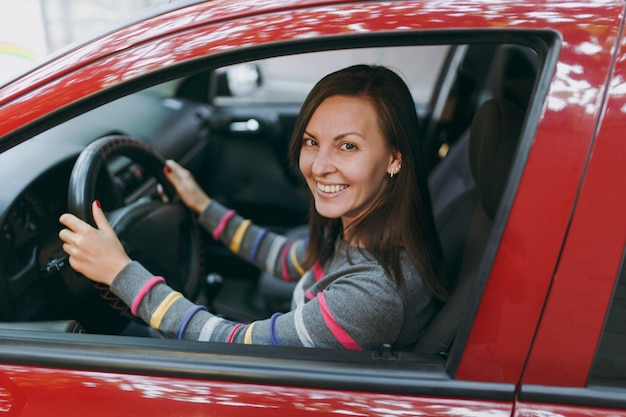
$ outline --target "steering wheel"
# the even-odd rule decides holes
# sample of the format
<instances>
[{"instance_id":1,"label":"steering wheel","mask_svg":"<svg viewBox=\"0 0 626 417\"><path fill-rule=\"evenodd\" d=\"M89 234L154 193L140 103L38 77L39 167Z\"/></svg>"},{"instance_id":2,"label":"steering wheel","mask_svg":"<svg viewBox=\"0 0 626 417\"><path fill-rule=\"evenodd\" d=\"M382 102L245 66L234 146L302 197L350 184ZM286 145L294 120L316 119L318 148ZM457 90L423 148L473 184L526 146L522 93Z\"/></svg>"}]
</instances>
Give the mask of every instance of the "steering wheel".
<instances>
[{"instance_id":1,"label":"steering wheel","mask_svg":"<svg viewBox=\"0 0 626 417\"><path fill-rule=\"evenodd\" d=\"M146 143L127 136L115 135L101 138L93 142L82 151L75 163L70 177L68 203L69 211L95 227L90 204L96 199L96 186L98 179L106 170L106 162L117 156L125 156L143 167L148 177L152 175L163 188L167 201L148 197L139 198L129 203L116 202L110 211L111 202L102 202L107 218L123 245L131 259L138 261L153 274L165 277L170 286L192 300L196 297L201 285L200 274L200 245L195 217L189 209L181 203L173 187L163 173L165 161ZM94 284L111 307L126 315L130 315L128 307L109 291L107 286L100 284Z\"/></svg>"}]
</instances>

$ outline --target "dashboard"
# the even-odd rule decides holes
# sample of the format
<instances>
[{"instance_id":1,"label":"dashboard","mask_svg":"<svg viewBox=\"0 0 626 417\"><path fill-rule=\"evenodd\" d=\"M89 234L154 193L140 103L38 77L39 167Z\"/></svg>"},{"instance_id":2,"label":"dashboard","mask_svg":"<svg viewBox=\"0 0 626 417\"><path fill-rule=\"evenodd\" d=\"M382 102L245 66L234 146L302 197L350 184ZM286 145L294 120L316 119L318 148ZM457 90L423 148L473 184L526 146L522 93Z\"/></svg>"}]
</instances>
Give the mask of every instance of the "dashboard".
<instances>
[{"instance_id":1,"label":"dashboard","mask_svg":"<svg viewBox=\"0 0 626 417\"><path fill-rule=\"evenodd\" d=\"M74 163L82 150L95 139L114 134L124 134L148 142L154 150L166 158L176 159L192 167L199 164L206 146L207 132L201 117L209 112L208 106L194 102L163 97L150 92L140 92L115 101L59 125L7 151L0 155L0 176L4 178L0 195L0 321L35 321L39 320L78 319L87 324L98 321L97 317L84 317L82 311L92 311L92 315L103 314L97 309L83 308L85 303L91 303L98 294L88 280L79 276L69 268L58 235L60 228L58 217L68 210L68 185ZM155 182L145 174L142 167L125 157L117 157L107 161L107 169L100 173L96 185L96 194L106 211L156 191ZM96 329L100 332L106 332L110 329Z\"/></svg>"}]
</instances>

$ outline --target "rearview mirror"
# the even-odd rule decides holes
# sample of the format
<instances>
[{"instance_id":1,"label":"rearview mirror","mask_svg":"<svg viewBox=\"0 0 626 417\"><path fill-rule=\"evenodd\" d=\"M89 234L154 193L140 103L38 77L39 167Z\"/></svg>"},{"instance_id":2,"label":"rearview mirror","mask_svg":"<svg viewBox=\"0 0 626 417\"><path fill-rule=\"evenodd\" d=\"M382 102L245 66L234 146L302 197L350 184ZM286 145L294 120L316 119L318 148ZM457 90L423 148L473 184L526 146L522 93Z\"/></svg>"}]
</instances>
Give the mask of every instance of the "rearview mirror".
<instances>
[{"instance_id":1,"label":"rearview mirror","mask_svg":"<svg viewBox=\"0 0 626 417\"><path fill-rule=\"evenodd\" d=\"M218 69L216 72L217 78L217 96L226 97L240 97L249 95L258 90L262 83L260 70L257 64L251 63L244 63Z\"/></svg>"}]
</instances>

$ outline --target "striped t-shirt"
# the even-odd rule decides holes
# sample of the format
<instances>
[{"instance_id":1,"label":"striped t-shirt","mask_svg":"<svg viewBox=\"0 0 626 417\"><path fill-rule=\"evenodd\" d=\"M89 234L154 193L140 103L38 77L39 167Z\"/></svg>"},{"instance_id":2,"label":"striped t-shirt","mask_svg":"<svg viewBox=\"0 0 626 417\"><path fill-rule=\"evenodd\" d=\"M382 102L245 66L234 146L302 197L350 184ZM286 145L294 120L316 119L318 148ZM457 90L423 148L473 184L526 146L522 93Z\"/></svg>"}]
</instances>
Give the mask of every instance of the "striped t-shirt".
<instances>
[{"instance_id":1,"label":"striped t-shirt","mask_svg":"<svg viewBox=\"0 0 626 417\"><path fill-rule=\"evenodd\" d=\"M212 202L199 218L200 223L235 253L280 279L298 282L293 293L292 308L287 314L275 313L269 318L248 323L237 323L211 314L202 306L196 305L168 286L161 277L155 277L137 262L132 262L124 268L112 283L111 290L132 308L133 313L167 337L191 340L255 344L376 350L387 344L399 350L407 349L416 341L438 308L438 303L430 290L426 287L405 253L401 253L401 263L406 285L398 286L385 274L384 270L368 252L337 240L333 257L321 265L317 263L307 272L301 267L306 241L289 239L257 226L216 202Z\"/></svg>"}]
</instances>

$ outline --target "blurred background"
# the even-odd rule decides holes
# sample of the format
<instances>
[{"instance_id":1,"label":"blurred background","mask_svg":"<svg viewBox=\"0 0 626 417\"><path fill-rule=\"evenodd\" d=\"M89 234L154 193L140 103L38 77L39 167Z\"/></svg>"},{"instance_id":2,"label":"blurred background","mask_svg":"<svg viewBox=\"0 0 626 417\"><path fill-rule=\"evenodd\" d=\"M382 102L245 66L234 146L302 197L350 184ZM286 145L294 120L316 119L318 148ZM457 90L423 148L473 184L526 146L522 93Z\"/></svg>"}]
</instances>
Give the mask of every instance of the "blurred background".
<instances>
[{"instance_id":1,"label":"blurred background","mask_svg":"<svg viewBox=\"0 0 626 417\"><path fill-rule=\"evenodd\" d=\"M129 17L143 9L164 1L165 0L0 0L0 82L4 81L26 69L30 68L50 54L73 43L103 32L120 21Z\"/></svg>"}]
</instances>

